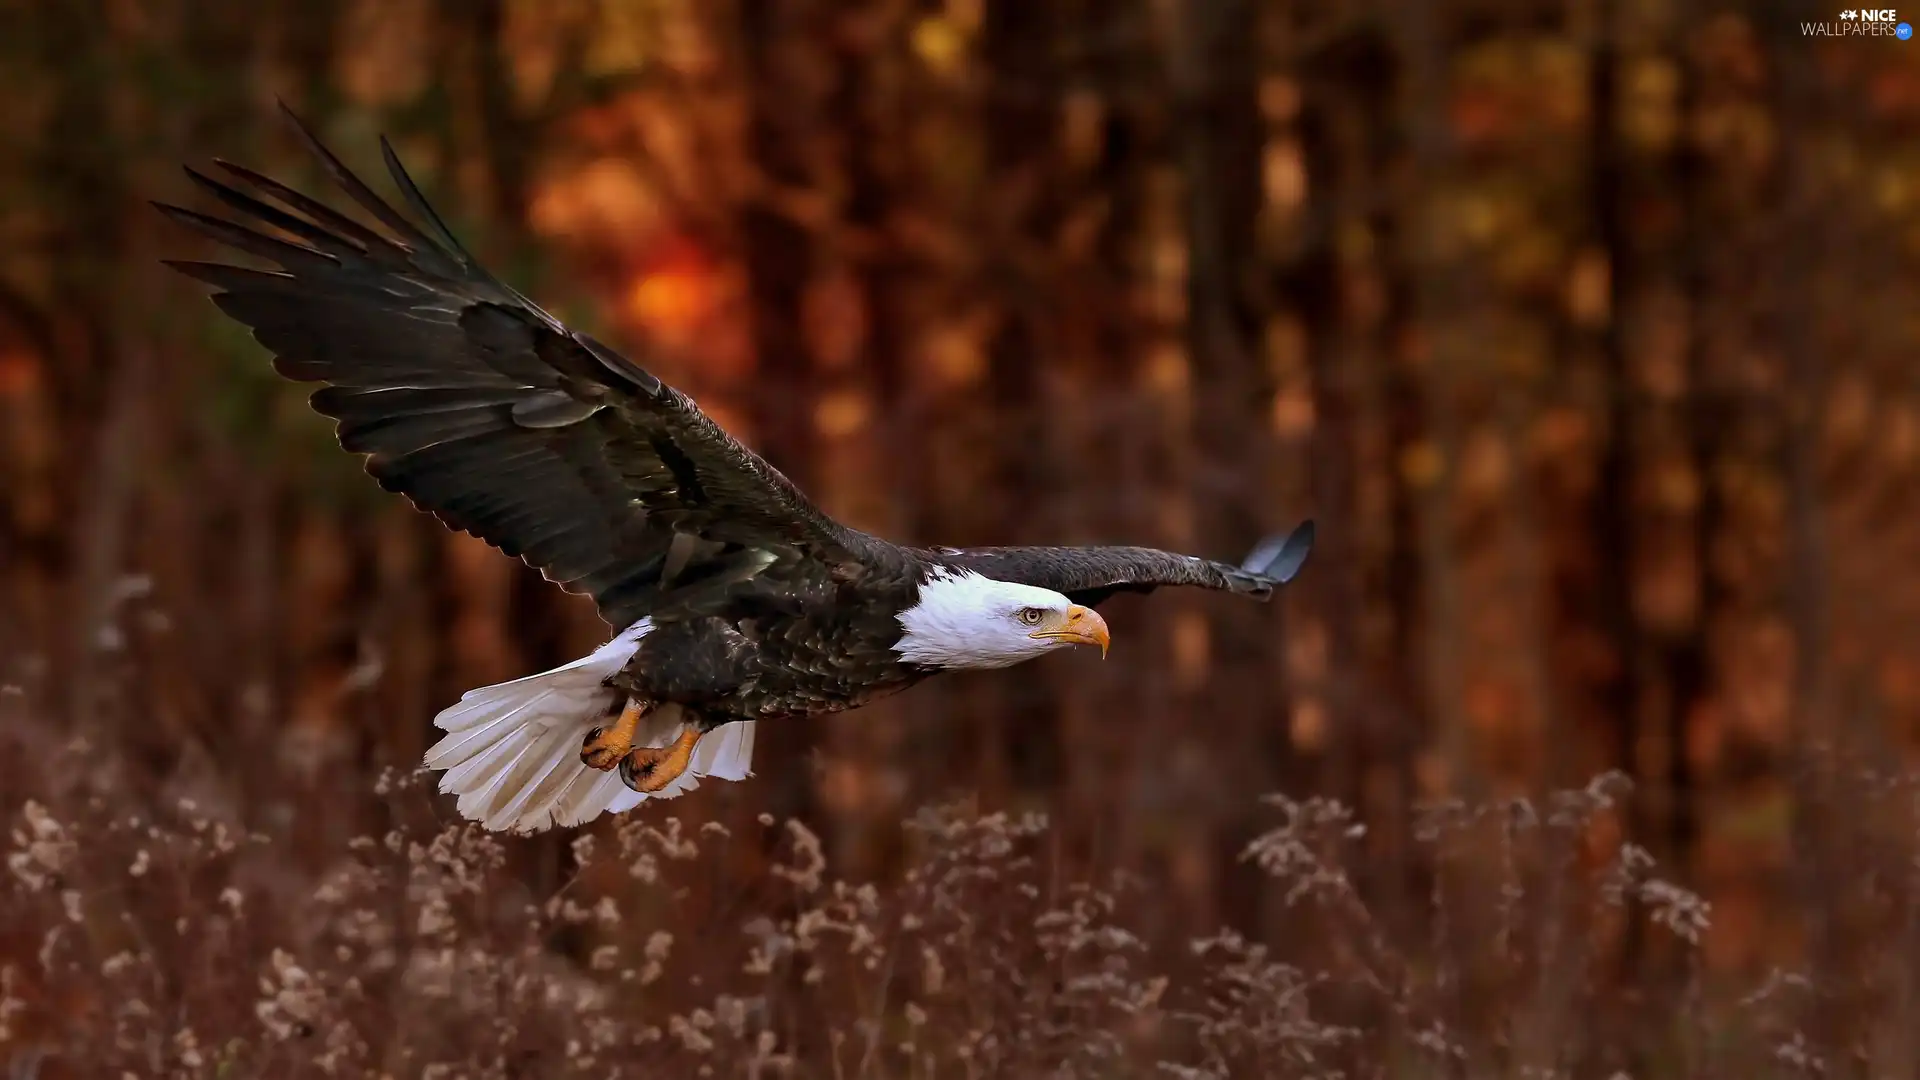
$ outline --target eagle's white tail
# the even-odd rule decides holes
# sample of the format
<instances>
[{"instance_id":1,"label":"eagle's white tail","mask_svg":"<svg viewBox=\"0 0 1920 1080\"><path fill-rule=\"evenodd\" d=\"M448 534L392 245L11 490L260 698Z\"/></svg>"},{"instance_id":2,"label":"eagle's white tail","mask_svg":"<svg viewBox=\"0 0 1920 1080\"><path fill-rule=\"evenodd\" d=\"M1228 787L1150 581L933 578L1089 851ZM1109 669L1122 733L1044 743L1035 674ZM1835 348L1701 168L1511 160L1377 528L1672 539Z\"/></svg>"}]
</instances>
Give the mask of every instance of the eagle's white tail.
<instances>
[{"instance_id":1,"label":"eagle's white tail","mask_svg":"<svg viewBox=\"0 0 1920 1080\"><path fill-rule=\"evenodd\" d=\"M608 723L619 693L602 683L627 663L652 624L643 618L589 655L558 668L505 683L474 689L435 717L435 725L448 733L424 755L427 768L444 771L438 789L458 795L458 812L490 829L526 832L584 823L604 812L623 812L647 798L670 798L696 788L702 775L738 781L749 775L755 724L743 721L719 727L698 743L687 771L659 793L645 794L627 788L615 770L594 770L580 762L580 746L593 726ZM665 747L683 727L680 708L668 705L646 715L636 736L634 746Z\"/></svg>"}]
</instances>

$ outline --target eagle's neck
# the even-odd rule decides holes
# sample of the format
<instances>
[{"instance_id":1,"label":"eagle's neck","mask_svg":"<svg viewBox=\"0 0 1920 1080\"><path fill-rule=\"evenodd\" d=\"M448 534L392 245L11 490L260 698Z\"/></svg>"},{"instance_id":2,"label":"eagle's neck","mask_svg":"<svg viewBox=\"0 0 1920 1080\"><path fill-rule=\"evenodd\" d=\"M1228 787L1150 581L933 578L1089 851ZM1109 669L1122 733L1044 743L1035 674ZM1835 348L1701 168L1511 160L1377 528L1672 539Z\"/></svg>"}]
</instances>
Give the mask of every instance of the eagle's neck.
<instances>
[{"instance_id":1,"label":"eagle's neck","mask_svg":"<svg viewBox=\"0 0 1920 1080\"><path fill-rule=\"evenodd\" d=\"M921 582L914 603L896 616L904 634L892 647L904 663L944 669L987 669L1007 667L1052 651L1056 643L1033 638L1016 619L1016 612L1031 606L1047 607L1066 604L1066 598L1050 590L985 577L971 570L939 567Z\"/></svg>"}]
</instances>

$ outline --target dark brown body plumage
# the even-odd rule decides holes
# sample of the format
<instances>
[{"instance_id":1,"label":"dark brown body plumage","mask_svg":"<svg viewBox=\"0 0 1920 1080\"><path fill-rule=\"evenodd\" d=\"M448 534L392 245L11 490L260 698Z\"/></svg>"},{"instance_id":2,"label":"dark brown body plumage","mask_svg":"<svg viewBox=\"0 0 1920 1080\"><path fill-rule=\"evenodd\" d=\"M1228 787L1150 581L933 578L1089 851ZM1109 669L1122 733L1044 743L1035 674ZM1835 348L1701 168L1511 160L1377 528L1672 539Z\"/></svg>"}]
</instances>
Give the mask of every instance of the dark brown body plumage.
<instances>
[{"instance_id":1,"label":"dark brown body plumage","mask_svg":"<svg viewBox=\"0 0 1920 1080\"><path fill-rule=\"evenodd\" d=\"M842 711L902 690L932 673L930 669L902 663L890 648L900 635L897 613L912 605L918 581L904 579L894 586L860 592L850 604L837 595L823 603L763 605L746 600L727 613L659 622L612 684L642 700L679 703L697 714L706 728L737 720L790 719Z\"/></svg>"}]
</instances>

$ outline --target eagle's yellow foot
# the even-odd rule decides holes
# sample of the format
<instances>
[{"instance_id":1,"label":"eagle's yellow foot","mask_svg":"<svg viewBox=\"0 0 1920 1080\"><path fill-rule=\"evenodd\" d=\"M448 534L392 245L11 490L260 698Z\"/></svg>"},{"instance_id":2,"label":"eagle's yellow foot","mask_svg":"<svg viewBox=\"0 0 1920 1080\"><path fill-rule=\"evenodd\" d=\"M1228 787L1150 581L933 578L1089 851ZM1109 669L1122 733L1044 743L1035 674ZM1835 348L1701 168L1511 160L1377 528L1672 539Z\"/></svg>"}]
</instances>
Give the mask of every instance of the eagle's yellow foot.
<instances>
[{"instance_id":1,"label":"eagle's yellow foot","mask_svg":"<svg viewBox=\"0 0 1920 1080\"><path fill-rule=\"evenodd\" d=\"M634 749L620 761L619 767L622 780L631 789L645 793L658 792L669 785L687 770L693 751L702 734L696 727L688 725L674 742L664 747Z\"/></svg>"},{"instance_id":2,"label":"eagle's yellow foot","mask_svg":"<svg viewBox=\"0 0 1920 1080\"><path fill-rule=\"evenodd\" d=\"M594 727L583 741L580 756L582 762L592 768L602 770L613 769L631 750L639 722L648 710L644 705L629 698L615 723L610 728Z\"/></svg>"}]
</instances>

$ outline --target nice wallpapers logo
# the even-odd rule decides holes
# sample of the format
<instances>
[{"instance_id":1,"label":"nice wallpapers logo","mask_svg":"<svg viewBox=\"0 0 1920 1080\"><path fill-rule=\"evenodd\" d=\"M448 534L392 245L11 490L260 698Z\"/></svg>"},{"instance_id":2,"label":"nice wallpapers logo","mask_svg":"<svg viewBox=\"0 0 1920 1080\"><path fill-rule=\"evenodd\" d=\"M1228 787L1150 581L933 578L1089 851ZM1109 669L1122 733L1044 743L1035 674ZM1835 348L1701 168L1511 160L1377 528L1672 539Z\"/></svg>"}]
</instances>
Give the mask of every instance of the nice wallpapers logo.
<instances>
[{"instance_id":1,"label":"nice wallpapers logo","mask_svg":"<svg viewBox=\"0 0 1920 1080\"><path fill-rule=\"evenodd\" d=\"M1839 13L1838 20L1829 22L1801 22L1803 36L1841 37L1848 36L1869 36L1892 37L1904 42L1913 36L1913 28L1908 22L1899 20L1895 9L1848 9Z\"/></svg>"}]
</instances>

